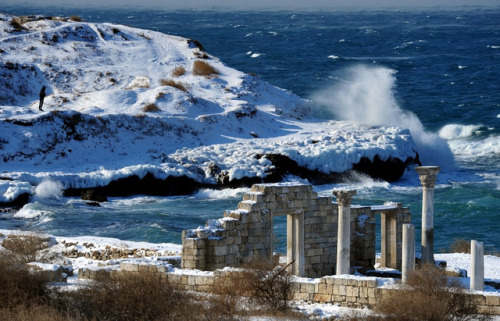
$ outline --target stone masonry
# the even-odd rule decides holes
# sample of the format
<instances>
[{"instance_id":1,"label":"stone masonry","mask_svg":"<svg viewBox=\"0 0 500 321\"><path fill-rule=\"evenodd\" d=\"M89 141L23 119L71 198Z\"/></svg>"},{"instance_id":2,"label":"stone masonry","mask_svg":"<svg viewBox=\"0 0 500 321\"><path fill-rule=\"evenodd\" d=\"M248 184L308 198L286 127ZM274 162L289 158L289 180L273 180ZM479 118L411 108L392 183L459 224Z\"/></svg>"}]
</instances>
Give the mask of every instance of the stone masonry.
<instances>
[{"instance_id":1,"label":"stone masonry","mask_svg":"<svg viewBox=\"0 0 500 321\"><path fill-rule=\"evenodd\" d=\"M310 277L319 277L335 274L337 246L338 206L331 197L318 197L310 184L282 184L257 184L252 187L251 191L245 194L237 209L226 211L223 218L207 222L205 227L192 230L183 231L182 240L182 268L210 271L227 267L238 267L249 261L273 259L273 217L287 214L287 261L292 264L290 268L294 275ZM397 245L394 249L387 249L385 254L400 260L394 264L401 264L401 237L399 229L411 217L408 210L399 206L386 205L378 208L351 206L351 227L350 266L359 269L372 269L375 263L375 212L390 213L394 229L388 229Z\"/></svg>"}]
</instances>

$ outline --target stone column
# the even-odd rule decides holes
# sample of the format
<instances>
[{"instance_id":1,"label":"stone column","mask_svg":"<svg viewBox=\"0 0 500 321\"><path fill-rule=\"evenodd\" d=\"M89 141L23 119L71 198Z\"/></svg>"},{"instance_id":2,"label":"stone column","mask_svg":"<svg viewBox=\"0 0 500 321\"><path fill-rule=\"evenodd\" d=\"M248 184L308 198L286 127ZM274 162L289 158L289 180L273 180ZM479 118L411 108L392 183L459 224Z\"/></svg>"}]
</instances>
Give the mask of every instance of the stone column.
<instances>
[{"instance_id":1,"label":"stone column","mask_svg":"<svg viewBox=\"0 0 500 321\"><path fill-rule=\"evenodd\" d=\"M422 229L421 252L422 263L434 264L434 226L433 222L434 212L433 210L434 206L434 187L437 175L441 168L437 166L422 166L415 168L420 177L419 176L423 189L422 214Z\"/></svg>"},{"instance_id":2,"label":"stone column","mask_svg":"<svg viewBox=\"0 0 500 321\"><path fill-rule=\"evenodd\" d=\"M402 282L406 283L409 275L415 270L415 227L411 224L404 224L403 227L402 237L403 241L402 256Z\"/></svg>"},{"instance_id":3,"label":"stone column","mask_svg":"<svg viewBox=\"0 0 500 321\"><path fill-rule=\"evenodd\" d=\"M484 291L484 246L482 242L478 242L472 239L471 244L471 273L470 286L470 290L480 291Z\"/></svg>"},{"instance_id":4,"label":"stone column","mask_svg":"<svg viewBox=\"0 0 500 321\"><path fill-rule=\"evenodd\" d=\"M301 276L305 276L305 260L304 237L304 212L302 211L295 212L297 213L287 215L287 263L293 263L289 266L288 270L292 275Z\"/></svg>"},{"instance_id":5,"label":"stone column","mask_svg":"<svg viewBox=\"0 0 500 321\"><path fill-rule=\"evenodd\" d=\"M350 274L350 244L351 240L350 223L350 208L352 197L357 192L353 190L346 191L342 190L333 191L333 194L337 197L338 207L338 224L337 247L336 275Z\"/></svg>"}]
</instances>

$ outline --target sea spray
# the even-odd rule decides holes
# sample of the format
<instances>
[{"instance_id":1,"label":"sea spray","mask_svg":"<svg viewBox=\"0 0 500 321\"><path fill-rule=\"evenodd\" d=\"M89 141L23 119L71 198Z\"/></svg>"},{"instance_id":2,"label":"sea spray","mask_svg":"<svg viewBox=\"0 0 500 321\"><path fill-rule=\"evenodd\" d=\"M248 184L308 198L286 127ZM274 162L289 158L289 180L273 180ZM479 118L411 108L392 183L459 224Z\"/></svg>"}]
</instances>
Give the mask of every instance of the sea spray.
<instances>
[{"instance_id":1,"label":"sea spray","mask_svg":"<svg viewBox=\"0 0 500 321\"><path fill-rule=\"evenodd\" d=\"M63 196L63 192L62 191L63 187L61 183L56 181L48 180L43 180L35 189L35 195L42 199L58 199L62 197Z\"/></svg>"},{"instance_id":2,"label":"sea spray","mask_svg":"<svg viewBox=\"0 0 500 321\"><path fill-rule=\"evenodd\" d=\"M394 94L396 81L396 71L382 66L357 65L343 70L341 79L327 88L313 94L312 99L318 107L318 116L323 117L333 117L337 119L378 126L396 126L409 129L417 146L421 161L423 165L438 165L445 169L452 169L454 165L453 155L446 141L434 133L426 131L419 118L413 113L401 109Z\"/></svg>"}]
</instances>

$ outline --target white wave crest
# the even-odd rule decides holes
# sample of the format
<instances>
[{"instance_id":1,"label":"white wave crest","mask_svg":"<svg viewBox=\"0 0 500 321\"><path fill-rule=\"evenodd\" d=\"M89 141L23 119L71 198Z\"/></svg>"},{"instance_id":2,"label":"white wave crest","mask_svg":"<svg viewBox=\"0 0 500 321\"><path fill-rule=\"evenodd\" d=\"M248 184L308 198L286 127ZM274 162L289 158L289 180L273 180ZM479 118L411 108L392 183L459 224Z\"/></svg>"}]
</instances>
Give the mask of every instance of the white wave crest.
<instances>
[{"instance_id":1,"label":"white wave crest","mask_svg":"<svg viewBox=\"0 0 500 321\"><path fill-rule=\"evenodd\" d=\"M478 140L469 140L459 139L450 141L450 146L455 154L462 157L477 158L475 157L487 156L500 155L500 136L491 136L484 139Z\"/></svg>"},{"instance_id":2,"label":"white wave crest","mask_svg":"<svg viewBox=\"0 0 500 321\"><path fill-rule=\"evenodd\" d=\"M247 188L237 188L235 189L225 189L221 190L207 189L203 189L199 191L194 195L195 197L213 199L225 199L236 198L241 197L241 193L242 194L249 191L251 189Z\"/></svg>"},{"instance_id":3,"label":"white wave crest","mask_svg":"<svg viewBox=\"0 0 500 321\"><path fill-rule=\"evenodd\" d=\"M439 132L439 136L444 139L449 140L469 137L474 136L480 129L485 126L479 125L465 125L453 124L449 124L442 127Z\"/></svg>"},{"instance_id":4,"label":"white wave crest","mask_svg":"<svg viewBox=\"0 0 500 321\"><path fill-rule=\"evenodd\" d=\"M61 183L56 181L48 180L46 180L42 182L35 188L35 193L39 198L56 199L60 199L62 196L62 191L63 187Z\"/></svg>"},{"instance_id":5,"label":"white wave crest","mask_svg":"<svg viewBox=\"0 0 500 321\"><path fill-rule=\"evenodd\" d=\"M314 94L312 98L320 110L320 116L333 117L343 120L372 125L396 126L409 129L417 147L421 162L425 165L438 165L445 169L450 169L454 167L454 160L453 155L446 141L434 133L428 132L415 114L401 109L394 95L395 79L396 71L382 66L374 66L358 65L344 70L343 81L335 84Z\"/></svg>"},{"instance_id":6,"label":"white wave crest","mask_svg":"<svg viewBox=\"0 0 500 321\"><path fill-rule=\"evenodd\" d=\"M51 214L51 212L42 210L35 209L31 208L28 203L28 205L26 205L13 215L15 216L13 217L20 218L30 219L39 218L43 218L43 217Z\"/></svg>"}]
</instances>

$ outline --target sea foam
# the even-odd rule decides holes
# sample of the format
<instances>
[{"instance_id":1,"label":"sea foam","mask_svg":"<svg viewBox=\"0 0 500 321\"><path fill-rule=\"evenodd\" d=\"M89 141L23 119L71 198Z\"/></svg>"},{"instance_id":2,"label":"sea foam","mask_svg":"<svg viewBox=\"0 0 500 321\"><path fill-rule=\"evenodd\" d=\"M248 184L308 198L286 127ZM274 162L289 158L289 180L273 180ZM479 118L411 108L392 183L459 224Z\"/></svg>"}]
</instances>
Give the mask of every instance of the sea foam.
<instances>
[{"instance_id":1,"label":"sea foam","mask_svg":"<svg viewBox=\"0 0 500 321\"><path fill-rule=\"evenodd\" d=\"M401 109L394 94L394 90L396 82L395 70L380 66L357 65L343 70L341 80L314 94L312 98L318 107L320 117L334 117L338 119L378 126L384 125L389 126L396 126L409 129L417 146L420 159L423 165L438 165L445 169L452 169L454 165L454 157L446 141L436 134L426 130L420 120L414 113Z\"/></svg>"},{"instance_id":2,"label":"sea foam","mask_svg":"<svg viewBox=\"0 0 500 321\"><path fill-rule=\"evenodd\" d=\"M481 128L485 127L481 125L465 125L453 124L449 124L442 127L439 132L440 137L447 140L463 138L474 136Z\"/></svg>"}]
</instances>

